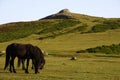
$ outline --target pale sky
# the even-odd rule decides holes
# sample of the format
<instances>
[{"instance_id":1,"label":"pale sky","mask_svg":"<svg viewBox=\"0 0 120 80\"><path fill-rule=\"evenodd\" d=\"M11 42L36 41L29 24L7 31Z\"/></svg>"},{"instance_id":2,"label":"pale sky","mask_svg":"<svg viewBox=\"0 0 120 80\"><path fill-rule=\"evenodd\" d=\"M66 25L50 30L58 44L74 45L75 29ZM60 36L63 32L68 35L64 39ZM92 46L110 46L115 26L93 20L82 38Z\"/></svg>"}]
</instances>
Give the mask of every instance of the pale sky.
<instances>
[{"instance_id":1,"label":"pale sky","mask_svg":"<svg viewBox=\"0 0 120 80\"><path fill-rule=\"evenodd\" d=\"M0 24L8 23L10 22L27 21L37 20L44 17L58 12L63 9L68 9L72 12L83 14L94 16L110 18L120 18L120 0L0 0Z\"/></svg>"}]
</instances>

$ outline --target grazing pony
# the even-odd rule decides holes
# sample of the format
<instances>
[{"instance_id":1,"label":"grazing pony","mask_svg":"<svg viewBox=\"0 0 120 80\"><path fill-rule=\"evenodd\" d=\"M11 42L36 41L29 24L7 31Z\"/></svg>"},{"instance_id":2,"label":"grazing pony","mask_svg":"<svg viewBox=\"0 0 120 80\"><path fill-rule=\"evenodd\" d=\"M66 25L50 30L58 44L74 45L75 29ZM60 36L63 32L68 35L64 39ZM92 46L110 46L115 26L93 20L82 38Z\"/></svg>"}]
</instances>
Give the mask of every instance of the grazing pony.
<instances>
[{"instance_id":1,"label":"grazing pony","mask_svg":"<svg viewBox=\"0 0 120 80\"><path fill-rule=\"evenodd\" d=\"M28 71L29 61L31 58L35 67L35 73L38 73L38 69L39 67L43 67L44 66L45 62L44 57L42 54L42 51L37 47L30 44L25 44L13 43L9 45L8 45L6 49L6 60L4 70L6 69L10 62L10 72L12 72L16 73L16 71L14 65L14 59L17 57L24 60L27 59L26 67L25 72L26 73L30 73ZM43 63L44 61L44 64Z\"/></svg>"}]
</instances>

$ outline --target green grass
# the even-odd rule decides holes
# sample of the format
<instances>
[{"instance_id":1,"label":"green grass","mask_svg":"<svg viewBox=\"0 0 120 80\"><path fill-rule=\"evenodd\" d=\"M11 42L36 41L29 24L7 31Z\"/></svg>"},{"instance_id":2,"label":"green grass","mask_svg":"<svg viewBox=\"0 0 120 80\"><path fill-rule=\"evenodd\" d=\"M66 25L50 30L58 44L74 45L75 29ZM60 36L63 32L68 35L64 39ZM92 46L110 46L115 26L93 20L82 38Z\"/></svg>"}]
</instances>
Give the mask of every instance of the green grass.
<instances>
[{"instance_id":1,"label":"green grass","mask_svg":"<svg viewBox=\"0 0 120 80\"><path fill-rule=\"evenodd\" d=\"M31 67L31 65L30 64L29 70L30 73L29 74L25 74L24 71L21 70L21 68L17 68L15 65L17 73L16 74L12 73L8 73L10 72L8 70L4 71L3 69L4 65L4 61L5 57L0 57L0 80L32 80L64 80L119 80L120 78L120 62L120 58L112 57L108 57L103 55L101 55L105 57L96 57L95 55L89 54L78 54L80 55L75 55L77 56L77 60L75 61L70 60L70 57L59 57L47 56L45 57L46 61L46 63L45 67L40 73L36 75L33 70L30 69Z\"/></svg>"},{"instance_id":2,"label":"green grass","mask_svg":"<svg viewBox=\"0 0 120 80\"><path fill-rule=\"evenodd\" d=\"M78 33L68 33L70 34L61 35L55 38L50 38L43 40L39 40L37 39L41 36L35 34L27 37L25 38L14 40L8 42L0 43L0 51L5 50L6 46L11 43L15 42L24 43L31 43L31 44L39 46L42 49L49 53L48 57L47 55L46 57L45 55L46 63L44 70L41 71L40 74L35 75L33 70L30 69L31 67L31 65L30 65L29 70L30 74L25 74L24 71L21 70L21 68L17 68L15 65L17 73L16 74L12 73L8 73L10 72L7 70L5 71L3 70L5 57L3 56L0 57L0 80L39 80L37 79L46 80L119 80L120 78L120 55L116 55L112 54L111 55L101 54L86 54L88 53L82 54L77 54L75 53L77 50L91 48L89 47L94 47L102 45L107 45L116 44L120 43L120 38L117 36L120 36L120 30L118 29L119 30L114 30L101 33L82 34ZM71 56L76 56L77 58L77 60L76 61L72 61L70 60Z\"/></svg>"}]
</instances>

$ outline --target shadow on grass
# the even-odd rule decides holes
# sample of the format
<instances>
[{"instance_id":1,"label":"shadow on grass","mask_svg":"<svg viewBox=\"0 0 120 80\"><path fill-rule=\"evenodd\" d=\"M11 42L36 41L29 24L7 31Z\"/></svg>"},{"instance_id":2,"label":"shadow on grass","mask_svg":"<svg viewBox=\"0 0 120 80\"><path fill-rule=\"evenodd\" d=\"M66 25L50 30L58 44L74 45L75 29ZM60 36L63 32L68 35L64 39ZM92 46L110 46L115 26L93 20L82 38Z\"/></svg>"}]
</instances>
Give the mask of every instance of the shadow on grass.
<instances>
[{"instance_id":1,"label":"shadow on grass","mask_svg":"<svg viewBox=\"0 0 120 80\"><path fill-rule=\"evenodd\" d=\"M13 73L12 71L12 73L8 71L3 71L5 70L1 71L0 70L0 74L14 74L25 75L25 74L28 75L35 75L33 74L37 75L34 73L28 73L26 74L25 72L21 72ZM39 73L38 72L38 74L39 74Z\"/></svg>"},{"instance_id":2,"label":"shadow on grass","mask_svg":"<svg viewBox=\"0 0 120 80\"><path fill-rule=\"evenodd\" d=\"M4 68L0 68L0 74L7 74L5 73L12 74L26 74L24 70L20 69L17 69L16 72L17 73L9 72L9 69L4 70ZM29 74L36 74L33 72L29 71L28 75ZM39 74L39 73L38 72L38 74Z\"/></svg>"},{"instance_id":3,"label":"shadow on grass","mask_svg":"<svg viewBox=\"0 0 120 80\"><path fill-rule=\"evenodd\" d=\"M1 71L0 70L0 74L3 73L1 74L6 73L4 74L9 73L11 72Z\"/></svg>"},{"instance_id":4,"label":"shadow on grass","mask_svg":"<svg viewBox=\"0 0 120 80\"><path fill-rule=\"evenodd\" d=\"M72 54L59 54L51 53L48 55L55 57L70 57L74 55Z\"/></svg>"},{"instance_id":5,"label":"shadow on grass","mask_svg":"<svg viewBox=\"0 0 120 80\"><path fill-rule=\"evenodd\" d=\"M9 73L6 69L5 71L4 68L0 68L0 75L2 73L6 73L4 74Z\"/></svg>"}]
</instances>

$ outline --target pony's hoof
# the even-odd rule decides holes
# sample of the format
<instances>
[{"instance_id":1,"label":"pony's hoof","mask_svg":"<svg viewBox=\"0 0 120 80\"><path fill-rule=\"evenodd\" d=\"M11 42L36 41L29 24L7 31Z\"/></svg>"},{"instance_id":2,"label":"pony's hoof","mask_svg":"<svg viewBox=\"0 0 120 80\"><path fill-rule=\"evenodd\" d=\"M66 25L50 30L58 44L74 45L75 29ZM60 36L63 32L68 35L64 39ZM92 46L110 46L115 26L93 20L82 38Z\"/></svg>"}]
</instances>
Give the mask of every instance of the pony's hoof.
<instances>
[{"instance_id":1,"label":"pony's hoof","mask_svg":"<svg viewBox=\"0 0 120 80\"><path fill-rule=\"evenodd\" d=\"M24 72L27 74L30 72L26 71Z\"/></svg>"},{"instance_id":2,"label":"pony's hoof","mask_svg":"<svg viewBox=\"0 0 120 80\"><path fill-rule=\"evenodd\" d=\"M38 72L35 72L36 75Z\"/></svg>"},{"instance_id":3,"label":"pony's hoof","mask_svg":"<svg viewBox=\"0 0 120 80\"><path fill-rule=\"evenodd\" d=\"M39 73L39 71L37 72L35 72L35 74Z\"/></svg>"},{"instance_id":4,"label":"pony's hoof","mask_svg":"<svg viewBox=\"0 0 120 80\"><path fill-rule=\"evenodd\" d=\"M25 70L25 68L22 68L22 70Z\"/></svg>"},{"instance_id":5,"label":"pony's hoof","mask_svg":"<svg viewBox=\"0 0 120 80\"><path fill-rule=\"evenodd\" d=\"M29 72L24 72L27 74L29 74Z\"/></svg>"},{"instance_id":6,"label":"pony's hoof","mask_svg":"<svg viewBox=\"0 0 120 80\"><path fill-rule=\"evenodd\" d=\"M13 72L16 73L16 71Z\"/></svg>"}]
</instances>

